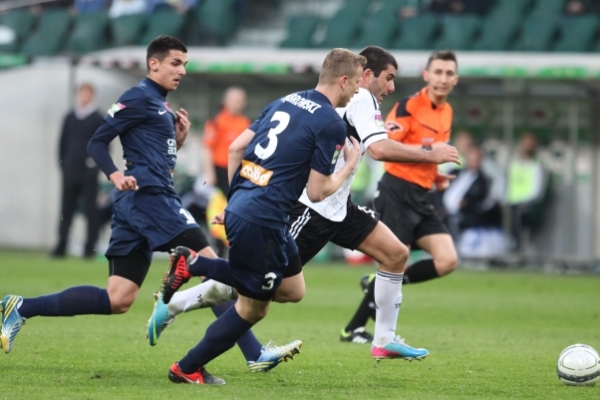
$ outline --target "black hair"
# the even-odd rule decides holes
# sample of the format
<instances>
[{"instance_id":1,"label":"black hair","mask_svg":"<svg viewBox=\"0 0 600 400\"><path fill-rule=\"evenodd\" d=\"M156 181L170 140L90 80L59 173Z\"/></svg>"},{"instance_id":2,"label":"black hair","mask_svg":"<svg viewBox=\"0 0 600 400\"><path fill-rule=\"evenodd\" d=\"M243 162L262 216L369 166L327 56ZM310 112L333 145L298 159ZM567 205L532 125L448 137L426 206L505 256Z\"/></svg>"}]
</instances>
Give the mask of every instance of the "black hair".
<instances>
[{"instance_id":1,"label":"black hair","mask_svg":"<svg viewBox=\"0 0 600 400\"><path fill-rule=\"evenodd\" d=\"M359 54L363 56L367 59L367 63L364 69L370 69L373 73L376 78L380 75L382 71L386 69L390 65L391 65L398 69L398 64L394 56L383 48L376 46L368 46L361 50Z\"/></svg>"},{"instance_id":2,"label":"black hair","mask_svg":"<svg viewBox=\"0 0 600 400\"><path fill-rule=\"evenodd\" d=\"M458 69L458 64L456 56L454 52L450 50L440 50L432 53L429 58L426 67L426 69L428 69L432 61L436 60L453 61Z\"/></svg>"},{"instance_id":3,"label":"black hair","mask_svg":"<svg viewBox=\"0 0 600 400\"><path fill-rule=\"evenodd\" d=\"M177 50L187 54L187 48L182 41L177 38L172 36L160 35L151 41L147 48L147 52L146 57L147 68L149 69L149 60L153 58L157 59L162 62L168 55L171 50Z\"/></svg>"}]
</instances>

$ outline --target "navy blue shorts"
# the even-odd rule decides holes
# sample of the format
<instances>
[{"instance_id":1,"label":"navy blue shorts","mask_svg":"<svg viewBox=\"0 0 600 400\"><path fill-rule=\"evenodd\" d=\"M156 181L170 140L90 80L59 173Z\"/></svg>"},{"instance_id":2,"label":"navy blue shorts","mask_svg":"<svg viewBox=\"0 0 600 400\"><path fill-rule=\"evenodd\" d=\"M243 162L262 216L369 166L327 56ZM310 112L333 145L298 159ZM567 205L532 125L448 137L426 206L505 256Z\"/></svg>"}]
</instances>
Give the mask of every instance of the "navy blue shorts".
<instances>
[{"instance_id":1,"label":"navy blue shorts","mask_svg":"<svg viewBox=\"0 0 600 400\"><path fill-rule=\"evenodd\" d=\"M259 225L249 221L231 212L225 212L225 226L228 239L230 243L229 254L229 259L236 288L240 294L254 299L266 301L272 299L275 291L281 283L283 275L289 264L290 260L298 255L298 249L287 227L275 229Z\"/></svg>"},{"instance_id":2,"label":"navy blue shorts","mask_svg":"<svg viewBox=\"0 0 600 400\"><path fill-rule=\"evenodd\" d=\"M189 212L182 207L179 197L175 193L171 193L160 187L145 187L135 191L129 191L117 194L113 207L112 226L112 232L106 256L127 256L134 250L140 250L150 261L152 258L152 251L170 241L183 232L192 228L199 227Z\"/></svg>"}]
</instances>

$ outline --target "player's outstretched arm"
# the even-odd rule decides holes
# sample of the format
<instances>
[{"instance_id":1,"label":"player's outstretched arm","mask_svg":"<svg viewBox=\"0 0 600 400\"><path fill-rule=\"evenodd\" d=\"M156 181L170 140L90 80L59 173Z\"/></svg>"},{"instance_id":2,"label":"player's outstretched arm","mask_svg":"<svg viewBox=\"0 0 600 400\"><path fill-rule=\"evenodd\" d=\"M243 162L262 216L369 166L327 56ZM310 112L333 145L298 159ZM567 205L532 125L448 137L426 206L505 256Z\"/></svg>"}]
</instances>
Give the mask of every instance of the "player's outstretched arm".
<instances>
[{"instance_id":1,"label":"player's outstretched arm","mask_svg":"<svg viewBox=\"0 0 600 400\"><path fill-rule=\"evenodd\" d=\"M426 150L420 147L406 145L390 139L385 139L373 143L368 147L368 151L372 158L379 161L392 162L417 163L421 163L440 164L450 162L460 164L459 156L456 148L445 143L435 144L431 150Z\"/></svg>"},{"instance_id":2,"label":"player's outstretched arm","mask_svg":"<svg viewBox=\"0 0 600 400\"><path fill-rule=\"evenodd\" d=\"M351 137L351 147L346 141L343 152L345 163L342 168L330 175L325 175L311 168L309 176L307 188L307 195L312 202L320 202L338 190L346 179L350 176L352 172L358 163L360 154L360 147L357 140Z\"/></svg>"},{"instance_id":3,"label":"player's outstretched arm","mask_svg":"<svg viewBox=\"0 0 600 400\"><path fill-rule=\"evenodd\" d=\"M232 179L243 158L246 149L255 134L255 132L249 129L247 129L239 135L231 144L228 151L228 176L230 183Z\"/></svg>"}]
</instances>

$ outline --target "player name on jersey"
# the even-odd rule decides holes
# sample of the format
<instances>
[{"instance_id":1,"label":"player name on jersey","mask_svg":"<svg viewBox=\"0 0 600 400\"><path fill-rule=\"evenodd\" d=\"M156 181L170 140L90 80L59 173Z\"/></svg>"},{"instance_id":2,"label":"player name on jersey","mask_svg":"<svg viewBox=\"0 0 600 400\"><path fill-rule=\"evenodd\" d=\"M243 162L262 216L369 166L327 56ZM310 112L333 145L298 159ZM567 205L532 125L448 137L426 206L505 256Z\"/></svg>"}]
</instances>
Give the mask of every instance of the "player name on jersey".
<instances>
[{"instance_id":1,"label":"player name on jersey","mask_svg":"<svg viewBox=\"0 0 600 400\"><path fill-rule=\"evenodd\" d=\"M306 99L302 97L295 93L282 98L281 102L286 102L311 113L312 114L322 106L314 102L314 101Z\"/></svg>"}]
</instances>

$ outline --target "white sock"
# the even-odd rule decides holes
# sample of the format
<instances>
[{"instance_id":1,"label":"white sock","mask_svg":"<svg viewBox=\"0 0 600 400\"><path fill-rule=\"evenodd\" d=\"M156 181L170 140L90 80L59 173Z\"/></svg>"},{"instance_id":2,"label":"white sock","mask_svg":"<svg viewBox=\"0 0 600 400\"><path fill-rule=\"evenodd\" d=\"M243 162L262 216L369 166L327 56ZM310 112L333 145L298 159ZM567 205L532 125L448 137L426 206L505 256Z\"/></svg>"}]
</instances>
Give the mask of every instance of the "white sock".
<instances>
[{"instance_id":1,"label":"white sock","mask_svg":"<svg viewBox=\"0 0 600 400\"><path fill-rule=\"evenodd\" d=\"M376 316L374 337L373 344L380 347L384 346L392 341L396 335L396 329L399 311L402 300L402 295L401 291L403 278L403 273L395 273L379 270L376 272L374 297L376 308Z\"/></svg>"},{"instance_id":2,"label":"white sock","mask_svg":"<svg viewBox=\"0 0 600 400\"><path fill-rule=\"evenodd\" d=\"M168 305L169 313L175 316L181 313L201 308L208 308L235 298L232 287L213 280L208 280L189 289L175 293Z\"/></svg>"}]
</instances>

